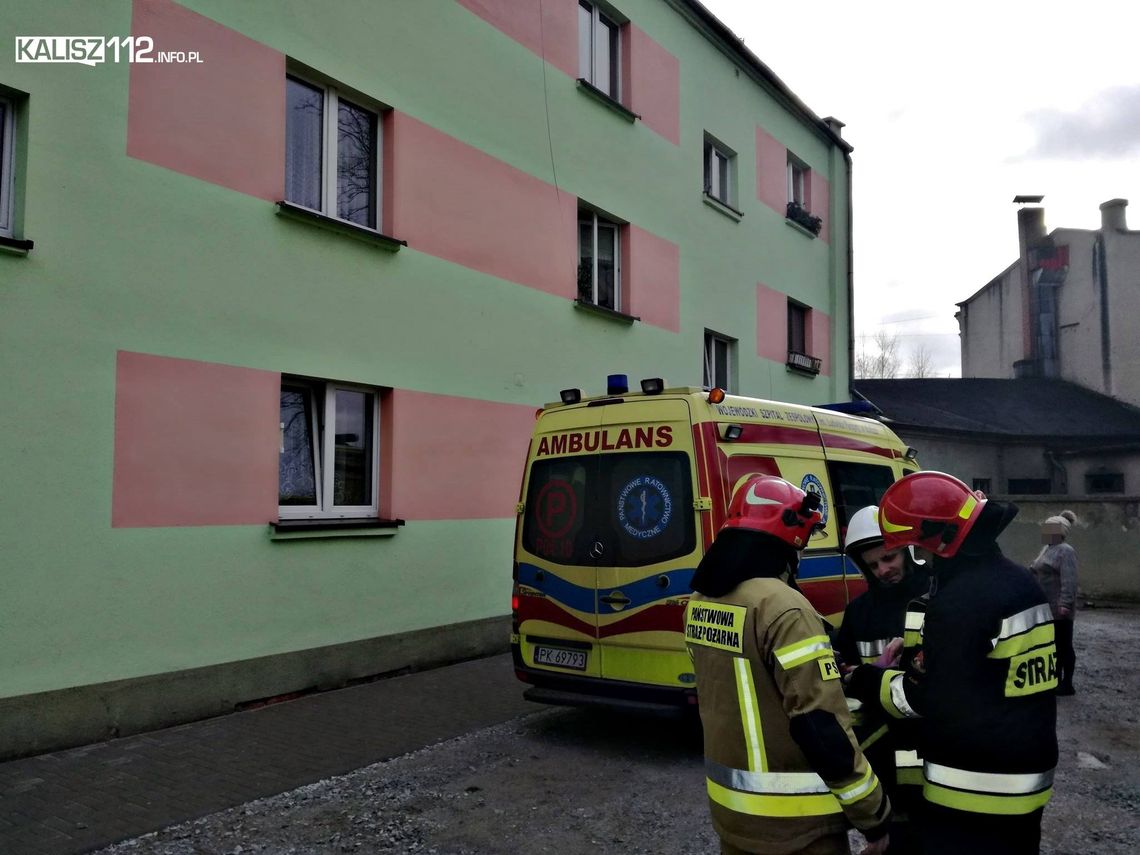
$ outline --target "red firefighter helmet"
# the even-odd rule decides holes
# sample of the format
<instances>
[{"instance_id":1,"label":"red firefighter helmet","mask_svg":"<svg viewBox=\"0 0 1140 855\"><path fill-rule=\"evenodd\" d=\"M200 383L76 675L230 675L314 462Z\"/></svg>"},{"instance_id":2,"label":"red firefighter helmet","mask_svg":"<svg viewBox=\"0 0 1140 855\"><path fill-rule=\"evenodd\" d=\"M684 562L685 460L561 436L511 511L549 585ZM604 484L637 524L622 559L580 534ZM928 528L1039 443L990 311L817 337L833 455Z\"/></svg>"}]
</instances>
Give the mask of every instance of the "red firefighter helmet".
<instances>
[{"instance_id":1,"label":"red firefighter helmet","mask_svg":"<svg viewBox=\"0 0 1140 855\"><path fill-rule=\"evenodd\" d=\"M736 528L758 531L772 535L798 550L802 550L814 529L823 522L819 509L820 498L817 494L807 493L778 476L760 475L746 479L736 491L729 506L727 518L721 529Z\"/></svg>"},{"instance_id":2,"label":"red firefighter helmet","mask_svg":"<svg viewBox=\"0 0 1140 855\"><path fill-rule=\"evenodd\" d=\"M884 546L889 550L909 546L921 547L940 557L954 557L988 501L982 491L972 491L959 479L942 472L923 471L911 474L892 484L883 495L879 508L879 522L884 538Z\"/></svg>"}]
</instances>

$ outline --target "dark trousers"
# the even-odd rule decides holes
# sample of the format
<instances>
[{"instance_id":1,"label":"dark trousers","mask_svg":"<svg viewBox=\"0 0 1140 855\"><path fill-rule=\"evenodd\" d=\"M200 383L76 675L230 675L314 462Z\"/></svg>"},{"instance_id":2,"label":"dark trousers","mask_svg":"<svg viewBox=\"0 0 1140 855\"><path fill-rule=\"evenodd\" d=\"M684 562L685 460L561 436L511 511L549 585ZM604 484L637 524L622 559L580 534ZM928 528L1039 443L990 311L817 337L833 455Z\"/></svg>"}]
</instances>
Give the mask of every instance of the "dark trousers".
<instances>
[{"instance_id":1,"label":"dark trousers","mask_svg":"<svg viewBox=\"0 0 1140 855\"><path fill-rule=\"evenodd\" d=\"M929 855L1037 855L1040 850L1041 821L1043 808L1026 815L1005 816L973 813L953 810L937 805L927 804L923 818L924 832L924 852Z\"/></svg>"},{"instance_id":2,"label":"dark trousers","mask_svg":"<svg viewBox=\"0 0 1140 855\"><path fill-rule=\"evenodd\" d=\"M1055 640L1058 657L1059 677L1059 687L1071 688L1076 658L1073 643L1073 633L1074 621L1070 619L1059 619L1054 622L1055 634Z\"/></svg>"}]
</instances>

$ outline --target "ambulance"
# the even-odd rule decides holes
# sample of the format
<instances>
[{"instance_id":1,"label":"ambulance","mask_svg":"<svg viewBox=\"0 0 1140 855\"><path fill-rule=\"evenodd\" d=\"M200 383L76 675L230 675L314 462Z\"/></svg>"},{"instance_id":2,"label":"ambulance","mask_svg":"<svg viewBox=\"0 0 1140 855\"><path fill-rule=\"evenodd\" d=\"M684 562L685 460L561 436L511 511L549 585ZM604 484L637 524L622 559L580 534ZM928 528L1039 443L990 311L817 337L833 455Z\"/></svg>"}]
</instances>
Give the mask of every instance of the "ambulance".
<instances>
[{"instance_id":1,"label":"ambulance","mask_svg":"<svg viewBox=\"0 0 1140 855\"><path fill-rule=\"evenodd\" d=\"M847 603L867 587L861 572L843 558L840 548L848 519L858 508L877 503L889 484L918 467L914 452L880 421L831 409L734 396L719 388L669 387L659 377L641 380L641 392L630 392L624 375L610 375L605 396L583 397L579 389L563 390L560 401L540 408L529 448L517 511L513 571L511 648L517 677L529 686L523 696L537 702L574 705L597 704L672 711L696 704L696 679L683 640L684 611L694 570L723 522L734 489L753 474L773 474L820 496L824 525L811 538L797 574L799 586L821 615L838 626Z\"/></svg>"}]
</instances>

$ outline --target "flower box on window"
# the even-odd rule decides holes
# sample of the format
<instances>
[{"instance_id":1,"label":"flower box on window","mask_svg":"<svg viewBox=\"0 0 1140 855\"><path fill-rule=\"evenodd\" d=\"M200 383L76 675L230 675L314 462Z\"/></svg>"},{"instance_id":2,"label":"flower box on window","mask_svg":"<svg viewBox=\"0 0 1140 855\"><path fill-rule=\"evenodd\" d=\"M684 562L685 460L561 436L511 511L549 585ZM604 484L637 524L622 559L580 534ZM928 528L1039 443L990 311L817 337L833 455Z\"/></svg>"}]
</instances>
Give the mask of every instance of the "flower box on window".
<instances>
[{"instance_id":1,"label":"flower box on window","mask_svg":"<svg viewBox=\"0 0 1140 855\"><path fill-rule=\"evenodd\" d=\"M787 204L786 217L796 223L807 229L817 236L820 232L822 227L822 218L818 216L814 216L797 202L792 201Z\"/></svg>"},{"instance_id":2,"label":"flower box on window","mask_svg":"<svg viewBox=\"0 0 1140 855\"><path fill-rule=\"evenodd\" d=\"M787 355L787 360L786 365L791 368L810 373L816 375L820 373L822 359L794 351L789 351Z\"/></svg>"}]
</instances>

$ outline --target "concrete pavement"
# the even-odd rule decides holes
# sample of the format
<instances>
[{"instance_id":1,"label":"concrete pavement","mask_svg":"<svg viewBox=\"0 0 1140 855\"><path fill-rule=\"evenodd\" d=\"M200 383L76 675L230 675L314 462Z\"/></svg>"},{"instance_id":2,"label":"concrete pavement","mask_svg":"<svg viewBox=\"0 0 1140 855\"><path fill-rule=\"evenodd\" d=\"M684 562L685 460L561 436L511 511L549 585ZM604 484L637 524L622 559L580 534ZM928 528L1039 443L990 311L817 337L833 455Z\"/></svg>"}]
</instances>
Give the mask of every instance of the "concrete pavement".
<instances>
[{"instance_id":1,"label":"concrete pavement","mask_svg":"<svg viewBox=\"0 0 1140 855\"><path fill-rule=\"evenodd\" d=\"M323 693L162 730L0 764L0 852L10 855L72 855L331 777L542 708L521 699L524 685L515 679L509 654L495 656Z\"/></svg>"}]
</instances>

